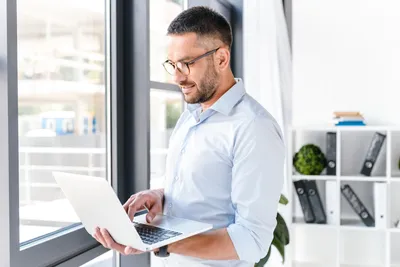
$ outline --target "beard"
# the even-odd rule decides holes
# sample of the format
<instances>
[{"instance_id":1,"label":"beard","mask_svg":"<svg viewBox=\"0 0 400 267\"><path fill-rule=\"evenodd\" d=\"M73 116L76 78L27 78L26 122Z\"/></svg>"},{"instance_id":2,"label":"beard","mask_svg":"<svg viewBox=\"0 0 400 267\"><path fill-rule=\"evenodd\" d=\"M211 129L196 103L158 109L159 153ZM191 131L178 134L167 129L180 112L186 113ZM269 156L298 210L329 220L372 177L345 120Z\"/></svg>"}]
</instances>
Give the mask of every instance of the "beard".
<instances>
[{"instance_id":1,"label":"beard","mask_svg":"<svg viewBox=\"0 0 400 267\"><path fill-rule=\"evenodd\" d=\"M197 86L197 90L191 94L187 95L184 95L185 101L190 104L204 103L205 102L211 99L215 94L218 84L219 76L215 69L214 65L210 64L208 65L207 71Z\"/></svg>"}]
</instances>

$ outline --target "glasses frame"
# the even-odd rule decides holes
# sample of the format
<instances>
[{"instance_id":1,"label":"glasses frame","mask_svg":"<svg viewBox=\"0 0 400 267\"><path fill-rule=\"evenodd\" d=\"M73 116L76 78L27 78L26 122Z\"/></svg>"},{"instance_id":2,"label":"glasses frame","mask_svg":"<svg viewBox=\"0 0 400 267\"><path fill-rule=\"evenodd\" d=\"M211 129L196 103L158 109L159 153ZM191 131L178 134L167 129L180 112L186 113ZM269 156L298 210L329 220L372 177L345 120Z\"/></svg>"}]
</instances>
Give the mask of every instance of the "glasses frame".
<instances>
[{"instance_id":1,"label":"glasses frame","mask_svg":"<svg viewBox=\"0 0 400 267\"><path fill-rule=\"evenodd\" d=\"M190 68L189 66L193 64L197 61L218 51L219 48L220 50L220 47L217 48L212 50L211 50L191 60L187 62L180 61L176 62L176 63L170 60L167 60L162 63L163 66L167 73L168 73L173 76L175 75L173 74L172 74L167 70L166 65L167 64L169 64L173 66L176 73L176 69L183 75L187 76L190 75ZM185 64L188 69L188 74L184 74L181 70L181 69L177 67L177 65L178 63Z\"/></svg>"}]
</instances>

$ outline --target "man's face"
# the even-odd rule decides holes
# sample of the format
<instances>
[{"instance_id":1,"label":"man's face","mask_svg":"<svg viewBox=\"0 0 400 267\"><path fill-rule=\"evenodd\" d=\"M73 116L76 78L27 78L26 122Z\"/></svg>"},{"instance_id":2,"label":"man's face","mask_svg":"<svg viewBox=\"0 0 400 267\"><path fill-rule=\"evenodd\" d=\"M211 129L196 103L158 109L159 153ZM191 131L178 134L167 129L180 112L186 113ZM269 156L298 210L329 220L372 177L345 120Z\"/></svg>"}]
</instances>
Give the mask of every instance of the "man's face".
<instances>
[{"instance_id":1,"label":"man's face","mask_svg":"<svg viewBox=\"0 0 400 267\"><path fill-rule=\"evenodd\" d=\"M209 55L197 61L189 66L191 72L187 76L183 74L176 68L174 79L175 83L180 86L186 102L191 104L196 103L202 103L211 99L214 95L219 83L219 74L216 69L214 64L213 55ZM169 60L175 63L180 62L184 63L189 62L195 58L209 51L198 43L198 39L195 33L188 33L181 35L170 35L168 45L168 60Z\"/></svg>"}]
</instances>

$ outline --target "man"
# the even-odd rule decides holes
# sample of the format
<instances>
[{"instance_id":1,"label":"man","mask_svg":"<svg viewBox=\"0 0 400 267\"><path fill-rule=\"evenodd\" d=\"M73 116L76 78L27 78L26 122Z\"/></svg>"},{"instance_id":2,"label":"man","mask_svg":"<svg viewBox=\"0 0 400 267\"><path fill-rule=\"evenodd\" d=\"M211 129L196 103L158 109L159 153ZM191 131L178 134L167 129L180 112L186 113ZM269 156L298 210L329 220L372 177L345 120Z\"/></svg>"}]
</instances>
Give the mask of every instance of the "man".
<instances>
[{"instance_id":1,"label":"man","mask_svg":"<svg viewBox=\"0 0 400 267\"><path fill-rule=\"evenodd\" d=\"M151 222L155 215L162 212L173 216L186 218L213 224L213 230L168 245L168 266L227 266L248 267L252 266L267 254L276 224L276 217L279 199L283 184L284 158L285 150L280 129L273 117L257 102L246 93L242 80L234 78L230 66L230 52L232 40L231 28L223 16L206 7L195 7L184 11L173 20L168 29L168 58L164 63L165 70L172 75L176 83L180 86L188 107L179 119L170 139L166 170L165 188L158 190L149 190L135 194L123 205L132 220L136 211L142 209L145 204L150 209L146 219ZM134 254L143 252L115 243L105 229L98 229L94 237L106 247L117 250L123 254Z\"/></svg>"}]
</instances>

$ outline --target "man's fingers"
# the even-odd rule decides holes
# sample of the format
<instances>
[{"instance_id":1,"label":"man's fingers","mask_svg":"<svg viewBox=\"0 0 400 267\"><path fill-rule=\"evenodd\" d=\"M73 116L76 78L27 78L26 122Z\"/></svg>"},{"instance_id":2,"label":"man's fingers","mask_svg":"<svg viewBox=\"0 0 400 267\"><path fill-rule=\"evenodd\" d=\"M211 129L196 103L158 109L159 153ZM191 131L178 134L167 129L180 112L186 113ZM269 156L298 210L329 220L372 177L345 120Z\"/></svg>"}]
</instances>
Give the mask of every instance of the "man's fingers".
<instances>
[{"instance_id":1,"label":"man's fingers","mask_svg":"<svg viewBox=\"0 0 400 267\"><path fill-rule=\"evenodd\" d=\"M97 227L94 234L94 238L102 245L106 248L108 248L104 238L101 232L100 233L100 229Z\"/></svg>"},{"instance_id":2,"label":"man's fingers","mask_svg":"<svg viewBox=\"0 0 400 267\"><path fill-rule=\"evenodd\" d=\"M126 255L133 254L140 254L144 252L139 250L138 250L131 247L125 247L125 251L124 251Z\"/></svg>"},{"instance_id":3,"label":"man's fingers","mask_svg":"<svg viewBox=\"0 0 400 267\"><path fill-rule=\"evenodd\" d=\"M128 211L129 205L133 202L136 196L136 195L137 194L133 195L127 200L123 206L123 207L127 213Z\"/></svg>"},{"instance_id":4,"label":"man's fingers","mask_svg":"<svg viewBox=\"0 0 400 267\"><path fill-rule=\"evenodd\" d=\"M150 209L147 215L146 214L146 219L149 224L154 218L157 214L161 212L161 205L160 207L159 203L155 203L151 208L150 206Z\"/></svg>"},{"instance_id":5,"label":"man's fingers","mask_svg":"<svg viewBox=\"0 0 400 267\"><path fill-rule=\"evenodd\" d=\"M138 210L143 209L145 204L146 204L146 201L150 200L150 196L148 195L143 195L139 197L136 197L129 206L128 211L128 215L131 221L133 220L134 216L134 215Z\"/></svg>"},{"instance_id":6,"label":"man's fingers","mask_svg":"<svg viewBox=\"0 0 400 267\"><path fill-rule=\"evenodd\" d=\"M111 236L106 229L101 229L101 232L108 247L108 248L116 250L122 254L125 254L125 246L122 245L115 242Z\"/></svg>"}]
</instances>

